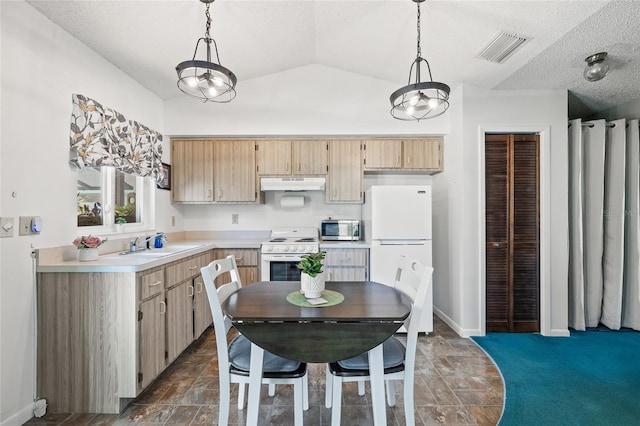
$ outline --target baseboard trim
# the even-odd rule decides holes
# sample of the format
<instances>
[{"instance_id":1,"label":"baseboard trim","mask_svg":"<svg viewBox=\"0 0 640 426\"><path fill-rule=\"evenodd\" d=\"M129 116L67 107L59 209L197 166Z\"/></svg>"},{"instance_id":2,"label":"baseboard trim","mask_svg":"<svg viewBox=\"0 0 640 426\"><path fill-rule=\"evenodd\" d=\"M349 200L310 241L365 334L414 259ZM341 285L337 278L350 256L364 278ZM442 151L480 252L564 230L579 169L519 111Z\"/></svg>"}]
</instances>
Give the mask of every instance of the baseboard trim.
<instances>
[{"instance_id":1,"label":"baseboard trim","mask_svg":"<svg viewBox=\"0 0 640 426\"><path fill-rule=\"evenodd\" d=\"M570 331L567 329L551 329L549 333L550 334L544 334L545 336L554 337L570 337Z\"/></svg>"},{"instance_id":2,"label":"baseboard trim","mask_svg":"<svg viewBox=\"0 0 640 426\"><path fill-rule=\"evenodd\" d=\"M36 403L32 402L7 418L0 421L0 426L18 426L22 425L34 417L33 412L35 408L35 404Z\"/></svg>"},{"instance_id":3,"label":"baseboard trim","mask_svg":"<svg viewBox=\"0 0 640 426\"><path fill-rule=\"evenodd\" d=\"M480 330L474 329L465 329L461 327L452 319L443 312L434 306L433 310L435 315L443 321L459 335L462 337L478 336L483 334L480 334Z\"/></svg>"}]
</instances>

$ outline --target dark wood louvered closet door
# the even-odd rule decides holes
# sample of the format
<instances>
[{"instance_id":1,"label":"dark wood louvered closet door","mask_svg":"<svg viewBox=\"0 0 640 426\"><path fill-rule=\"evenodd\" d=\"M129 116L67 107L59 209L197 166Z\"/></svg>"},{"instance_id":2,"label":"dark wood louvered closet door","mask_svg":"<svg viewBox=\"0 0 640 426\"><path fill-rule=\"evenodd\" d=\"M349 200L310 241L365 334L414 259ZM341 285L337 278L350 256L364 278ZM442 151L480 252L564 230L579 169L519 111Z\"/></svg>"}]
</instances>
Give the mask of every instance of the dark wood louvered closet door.
<instances>
[{"instance_id":1,"label":"dark wood louvered closet door","mask_svg":"<svg viewBox=\"0 0 640 426\"><path fill-rule=\"evenodd\" d=\"M486 134L485 142L486 267L486 331L539 332L539 135Z\"/></svg>"}]
</instances>

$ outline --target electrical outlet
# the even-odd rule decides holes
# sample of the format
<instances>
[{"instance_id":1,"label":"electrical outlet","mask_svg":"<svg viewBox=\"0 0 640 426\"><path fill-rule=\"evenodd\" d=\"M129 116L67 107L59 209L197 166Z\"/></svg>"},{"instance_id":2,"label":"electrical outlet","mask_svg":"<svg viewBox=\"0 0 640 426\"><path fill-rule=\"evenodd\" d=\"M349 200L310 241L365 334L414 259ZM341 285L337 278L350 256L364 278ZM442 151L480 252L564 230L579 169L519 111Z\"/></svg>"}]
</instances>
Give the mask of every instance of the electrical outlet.
<instances>
[{"instance_id":1,"label":"electrical outlet","mask_svg":"<svg viewBox=\"0 0 640 426\"><path fill-rule=\"evenodd\" d=\"M176 220L175 216L171 216L171 226L174 227L176 223Z\"/></svg>"},{"instance_id":2,"label":"electrical outlet","mask_svg":"<svg viewBox=\"0 0 640 426\"><path fill-rule=\"evenodd\" d=\"M236 213L237 214L232 214L232 224L238 224L238 214Z\"/></svg>"},{"instance_id":3,"label":"electrical outlet","mask_svg":"<svg viewBox=\"0 0 640 426\"><path fill-rule=\"evenodd\" d=\"M14 218L12 217L4 217L0 218L0 238L9 237L13 237L14 235Z\"/></svg>"}]
</instances>

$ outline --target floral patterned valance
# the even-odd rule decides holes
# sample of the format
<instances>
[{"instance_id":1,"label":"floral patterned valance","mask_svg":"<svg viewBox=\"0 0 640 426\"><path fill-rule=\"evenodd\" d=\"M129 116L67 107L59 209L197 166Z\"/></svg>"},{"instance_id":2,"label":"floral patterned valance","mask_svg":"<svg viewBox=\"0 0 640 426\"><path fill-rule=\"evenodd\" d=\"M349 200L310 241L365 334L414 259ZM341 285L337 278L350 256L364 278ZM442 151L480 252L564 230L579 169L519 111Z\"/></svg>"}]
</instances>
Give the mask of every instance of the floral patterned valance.
<instances>
[{"instance_id":1,"label":"floral patterned valance","mask_svg":"<svg viewBox=\"0 0 640 426\"><path fill-rule=\"evenodd\" d=\"M162 158L162 135L155 131L133 120L128 120L118 112L82 95L72 94L73 106L70 128L71 162L78 168L90 167L111 166L123 172L144 177L151 177L157 181L161 181L163 177Z\"/></svg>"}]
</instances>

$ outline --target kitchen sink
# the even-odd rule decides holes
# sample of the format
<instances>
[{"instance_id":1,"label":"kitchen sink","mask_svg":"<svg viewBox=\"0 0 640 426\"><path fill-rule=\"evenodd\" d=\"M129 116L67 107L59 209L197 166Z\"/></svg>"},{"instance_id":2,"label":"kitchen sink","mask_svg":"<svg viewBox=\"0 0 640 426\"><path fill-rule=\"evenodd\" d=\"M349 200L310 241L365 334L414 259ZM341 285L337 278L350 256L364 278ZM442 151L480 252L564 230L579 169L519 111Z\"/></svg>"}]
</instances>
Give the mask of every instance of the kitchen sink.
<instances>
[{"instance_id":1,"label":"kitchen sink","mask_svg":"<svg viewBox=\"0 0 640 426\"><path fill-rule=\"evenodd\" d=\"M158 249L146 249L134 251L127 251L118 253L121 255L133 256L156 257L162 257L178 253L184 251L194 249L202 246L204 244L169 244L171 245L166 245L162 248Z\"/></svg>"}]
</instances>

